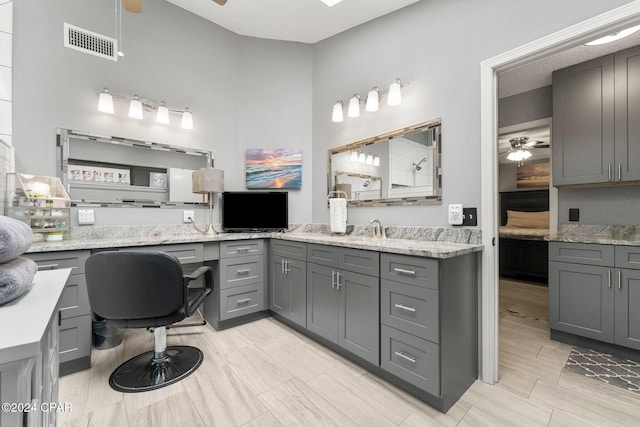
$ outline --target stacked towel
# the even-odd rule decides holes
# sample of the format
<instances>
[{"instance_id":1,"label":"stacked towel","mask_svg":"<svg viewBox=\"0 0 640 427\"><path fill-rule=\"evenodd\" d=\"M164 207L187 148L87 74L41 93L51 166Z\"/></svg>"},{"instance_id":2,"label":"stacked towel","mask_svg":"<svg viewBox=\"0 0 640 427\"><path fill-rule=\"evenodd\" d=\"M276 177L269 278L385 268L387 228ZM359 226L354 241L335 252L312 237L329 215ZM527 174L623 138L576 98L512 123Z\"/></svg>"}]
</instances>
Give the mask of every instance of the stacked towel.
<instances>
[{"instance_id":1,"label":"stacked towel","mask_svg":"<svg viewBox=\"0 0 640 427\"><path fill-rule=\"evenodd\" d=\"M28 258L20 256L31 246L33 236L31 228L26 224L20 221L10 218L4 216L0 216L0 304L8 302L18 297L30 288L37 269L35 262Z\"/></svg>"},{"instance_id":2,"label":"stacked towel","mask_svg":"<svg viewBox=\"0 0 640 427\"><path fill-rule=\"evenodd\" d=\"M344 198L329 198L330 216L330 229L332 233L346 233L347 213L347 200Z\"/></svg>"}]
</instances>

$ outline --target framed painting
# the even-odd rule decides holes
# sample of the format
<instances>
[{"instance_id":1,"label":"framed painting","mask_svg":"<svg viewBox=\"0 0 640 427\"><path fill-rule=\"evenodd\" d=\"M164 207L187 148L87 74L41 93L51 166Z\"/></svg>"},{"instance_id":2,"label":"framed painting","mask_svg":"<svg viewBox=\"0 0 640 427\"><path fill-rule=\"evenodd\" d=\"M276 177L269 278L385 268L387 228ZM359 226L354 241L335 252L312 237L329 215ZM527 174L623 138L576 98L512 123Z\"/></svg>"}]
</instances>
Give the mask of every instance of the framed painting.
<instances>
[{"instance_id":1,"label":"framed painting","mask_svg":"<svg viewBox=\"0 0 640 427\"><path fill-rule=\"evenodd\" d=\"M547 187L549 186L549 162L526 164L517 168L517 176L516 183L518 188Z\"/></svg>"},{"instance_id":2,"label":"framed painting","mask_svg":"<svg viewBox=\"0 0 640 427\"><path fill-rule=\"evenodd\" d=\"M300 189L302 181L302 151L294 149L247 149L245 158L246 186L247 189Z\"/></svg>"}]
</instances>

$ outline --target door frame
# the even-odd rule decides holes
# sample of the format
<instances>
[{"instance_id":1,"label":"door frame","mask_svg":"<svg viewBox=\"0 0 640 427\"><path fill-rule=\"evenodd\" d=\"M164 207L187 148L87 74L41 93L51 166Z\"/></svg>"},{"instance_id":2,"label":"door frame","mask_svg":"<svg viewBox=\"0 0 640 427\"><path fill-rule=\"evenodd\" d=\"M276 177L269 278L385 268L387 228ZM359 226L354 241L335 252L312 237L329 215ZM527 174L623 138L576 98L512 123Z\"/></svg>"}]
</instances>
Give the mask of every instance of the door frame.
<instances>
[{"instance_id":1,"label":"door frame","mask_svg":"<svg viewBox=\"0 0 640 427\"><path fill-rule=\"evenodd\" d=\"M499 219L498 200L498 115L497 74L517 67L572 47L609 33L616 27L630 26L640 21L640 0L637 0L604 13L483 61L480 65L481 105L481 175L482 219L481 219L483 251L481 267L481 326L480 380L493 385L498 379L498 319L499 315L498 294L498 248L497 244Z\"/></svg>"}]
</instances>

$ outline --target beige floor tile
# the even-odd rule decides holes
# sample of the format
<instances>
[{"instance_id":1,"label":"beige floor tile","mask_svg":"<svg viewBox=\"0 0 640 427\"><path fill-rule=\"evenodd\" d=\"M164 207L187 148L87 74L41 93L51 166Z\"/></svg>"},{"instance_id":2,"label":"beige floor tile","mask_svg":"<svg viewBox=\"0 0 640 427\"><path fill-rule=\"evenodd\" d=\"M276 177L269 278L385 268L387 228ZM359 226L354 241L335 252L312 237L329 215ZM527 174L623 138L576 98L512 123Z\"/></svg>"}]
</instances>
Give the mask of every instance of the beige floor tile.
<instances>
[{"instance_id":1,"label":"beige floor tile","mask_svg":"<svg viewBox=\"0 0 640 427\"><path fill-rule=\"evenodd\" d=\"M235 328L231 328L221 331L217 331L210 325L206 325L207 333L205 338L213 349L220 355L224 355L224 354L248 347L252 345L251 341L247 338Z\"/></svg>"},{"instance_id":2,"label":"beige floor tile","mask_svg":"<svg viewBox=\"0 0 640 427\"><path fill-rule=\"evenodd\" d=\"M254 347L247 347L247 348L223 355L225 360L237 377L239 377L252 392L258 395L285 382L292 378L292 374L281 364L266 353L261 349Z\"/></svg>"},{"instance_id":3,"label":"beige floor tile","mask_svg":"<svg viewBox=\"0 0 640 427\"><path fill-rule=\"evenodd\" d=\"M64 427L111 427L115 426L122 427L128 427L129 425L128 419L125 407L123 402L119 402L96 410L77 418L72 419L68 421L63 421L59 420L59 426Z\"/></svg>"},{"instance_id":4,"label":"beige floor tile","mask_svg":"<svg viewBox=\"0 0 640 427\"><path fill-rule=\"evenodd\" d=\"M278 325L276 325L274 321L268 318L266 318L238 326L233 329L236 329L250 341L254 346L261 347L275 343L280 339L286 338L291 335L287 330Z\"/></svg>"},{"instance_id":5,"label":"beige floor tile","mask_svg":"<svg viewBox=\"0 0 640 427\"><path fill-rule=\"evenodd\" d=\"M512 424L496 417L476 407L472 407L465 415L458 425L460 427L506 427L514 425L518 425L518 419Z\"/></svg>"},{"instance_id":6,"label":"beige floor tile","mask_svg":"<svg viewBox=\"0 0 640 427\"><path fill-rule=\"evenodd\" d=\"M274 416L267 412L242 425L242 427L282 427L282 424L277 421Z\"/></svg>"},{"instance_id":7,"label":"beige floor tile","mask_svg":"<svg viewBox=\"0 0 640 427\"><path fill-rule=\"evenodd\" d=\"M553 413L548 427L600 427L596 424L590 423L584 419L574 415L572 415L561 410L553 410Z\"/></svg>"},{"instance_id":8,"label":"beige floor tile","mask_svg":"<svg viewBox=\"0 0 640 427\"><path fill-rule=\"evenodd\" d=\"M305 382L325 372L333 367L337 362L332 358L318 351L313 347L292 335L280 339L276 342L262 347L262 350L287 368L291 373Z\"/></svg>"},{"instance_id":9,"label":"beige floor tile","mask_svg":"<svg viewBox=\"0 0 640 427\"><path fill-rule=\"evenodd\" d=\"M289 381L260 395L260 399L277 420L284 426L359 426L346 415L299 379L294 378Z\"/></svg>"},{"instance_id":10,"label":"beige floor tile","mask_svg":"<svg viewBox=\"0 0 640 427\"><path fill-rule=\"evenodd\" d=\"M124 400L128 414L132 414L141 409L159 402L178 394L185 392L183 381L180 381L176 383L154 390L144 392L132 393L124 393Z\"/></svg>"},{"instance_id":11,"label":"beige floor tile","mask_svg":"<svg viewBox=\"0 0 640 427\"><path fill-rule=\"evenodd\" d=\"M129 413L129 425L137 427L173 427L178 426L201 427L206 427L206 425L202 420L185 392L181 392L162 400Z\"/></svg>"}]
</instances>

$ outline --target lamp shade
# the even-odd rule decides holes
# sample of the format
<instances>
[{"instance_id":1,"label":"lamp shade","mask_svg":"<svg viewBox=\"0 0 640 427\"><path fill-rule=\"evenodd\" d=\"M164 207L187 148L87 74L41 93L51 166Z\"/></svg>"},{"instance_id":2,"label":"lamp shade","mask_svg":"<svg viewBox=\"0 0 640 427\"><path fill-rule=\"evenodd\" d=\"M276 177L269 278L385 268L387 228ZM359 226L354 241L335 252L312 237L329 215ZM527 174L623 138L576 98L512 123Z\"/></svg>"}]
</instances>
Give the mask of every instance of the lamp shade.
<instances>
[{"instance_id":1,"label":"lamp shade","mask_svg":"<svg viewBox=\"0 0 640 427\"><path fill-rule=\"evenodd\" d=\"M379 90L376 86L369 91L369 92L367 96L365 108L366 111L370 112L374 112L378 111L379 99Z\"/></svg>"},{"instance_id":2,"label":"lamp shade","mask_svg":"<svg viewBox=\"0 0 640 427\"><path fill-rule=\"evenodd\" d=\"M200 169L192 173L192 192L200 194L211 193L220 193L224 192L224 171L219 169L207 168L200 168Z\"/></svg>"},{"instance_id":3,"label":"lamp shade","mask_svg":"<svg viewBox=\"0 0 640 427\"><path fill-rule=\"evenodd\" d=\"M188 110L190 109L186 108L182 115L181 127L187 129L193 129L193 118L192 113Z\"/></svg>"},{"instance_id":4,"label":"lamp shade","mask_svg":"<svg viewBox=\"0 0 640 427\"><path fill-rule=\"evenodd\" d=\"M360 116L360 99L358 95L354 95L350 100L349 102L348 111L348 116L352 118L355 118Z\"/></svg>"},{"instance_id":5,"label":"lamp shade","mask_svg":"<svg viewBox=\"0 0 640 427\"><path fill-rule=\"evenodd\" d=\"M164 124L169 124L169 111L164 102L163 102L158 106L156 118L156 122Z\"/></svg>"},{"instance_id":6,"label":"lamp shade","mask_svg":"<svg viewBox=\"0 0 640 427\"><path fill-rule=\"evenodd\" d=\"M396 106L401 104L401 83L399 79L395 79L389 87L389 91L387 100L387 104L391 106Z\"/></svg>"},{"instance_id":7,"label":"lamp shade","mask_svg":"<svg viewBox=\"0 0 640 427\"><path fill-rule=\"evenodd\" d=\"M105 87L104 91L99 94L98 111L106 113L112 114L114 113L113 98L112 96Z\"/></svg>"},{"instance_id":8,"label":"lamp shade","mask_svg":"<svg viewBox=\"0 0 640 427\"><path fill-rule=\"evenodd\" d=\"M140 120L143 119L143 113L142 104L137 95L135 95L133 100L130 101L129 114L128 112L129 117Z\"/></svg>"},{"instance_id":9,"label":"lamp shade","mask_svg":"<svg viewBox=\"0 0 640 427\"><path fill-rule=\"evenodd\" d=\"M341 122L344 120L343 111L343 105L341 101L337 101L333 106L332 119L333 122Z\"/></svg>"}]
</instances>

